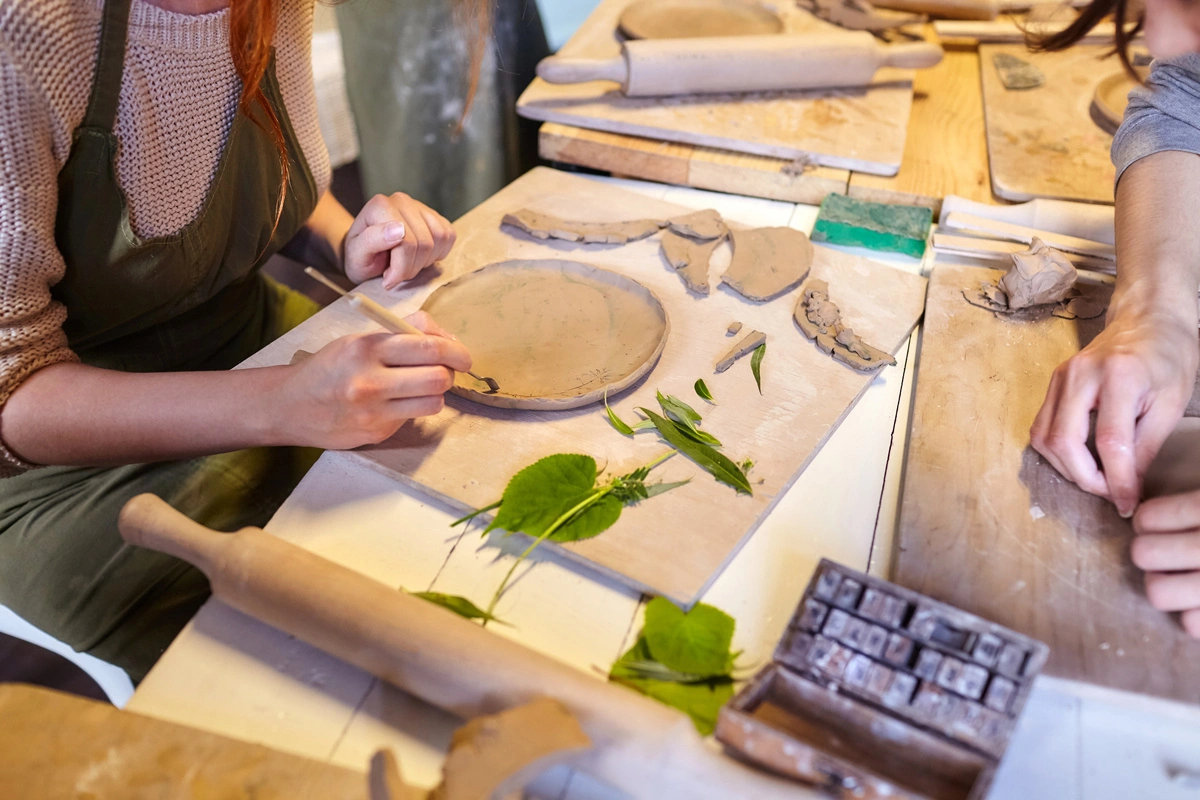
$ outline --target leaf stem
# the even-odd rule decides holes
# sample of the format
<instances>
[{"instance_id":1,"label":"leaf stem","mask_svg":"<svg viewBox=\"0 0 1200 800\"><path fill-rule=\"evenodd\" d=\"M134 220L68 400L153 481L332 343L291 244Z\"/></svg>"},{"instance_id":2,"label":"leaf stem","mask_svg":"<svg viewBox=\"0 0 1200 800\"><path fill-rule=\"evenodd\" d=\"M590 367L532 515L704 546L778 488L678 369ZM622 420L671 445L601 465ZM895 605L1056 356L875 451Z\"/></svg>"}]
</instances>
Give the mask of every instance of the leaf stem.
<instances>
[{"instance_id":1,"label":"leaf stem","mask_svg":"<svg viewBox=\"0 0 1200 800\"><path fill-rule=\"evenodd\" d=\"M497 508L501 505L502 500L499 500L491 504L476 510L458 519L451 523L450 527L455 527L463 523L468 522L481 514Z\"/></svg>"}]
</instances>

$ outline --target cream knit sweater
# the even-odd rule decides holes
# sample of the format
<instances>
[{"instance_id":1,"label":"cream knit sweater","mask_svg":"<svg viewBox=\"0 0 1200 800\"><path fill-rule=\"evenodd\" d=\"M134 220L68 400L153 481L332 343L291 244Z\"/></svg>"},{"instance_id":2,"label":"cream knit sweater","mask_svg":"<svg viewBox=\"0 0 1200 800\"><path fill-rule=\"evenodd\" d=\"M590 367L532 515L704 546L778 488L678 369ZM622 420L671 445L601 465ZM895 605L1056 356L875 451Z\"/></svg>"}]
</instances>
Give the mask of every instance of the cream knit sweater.
<instances>
[{"instance_id":1,"label":"cream knit sweater","mask_svg":"<svg viewBox=\"0 0 1200 800\"><path fill-rule=\"evenodd\" d=\"M63 277L65 266L54 239L58 174L69 154L73 131L83 120L95 70L103 0L0 0L0 391L0 406L32 372L54 363L75 360L62 329L67 309L51 299L50 288ZM142 0L133 0L115 135L119 138L118 179L127 199L134 231L145 238L176 234L197 215L206 196L234 118L241 89L229 53L228 10L197 16L166 12ZM310 53L314 0L283 0L275 40L277 77L290 119L321 193L330 185L329 159L318 126ZM28 467L0 444L0 476Z\"/></svg>"}]
</instances>

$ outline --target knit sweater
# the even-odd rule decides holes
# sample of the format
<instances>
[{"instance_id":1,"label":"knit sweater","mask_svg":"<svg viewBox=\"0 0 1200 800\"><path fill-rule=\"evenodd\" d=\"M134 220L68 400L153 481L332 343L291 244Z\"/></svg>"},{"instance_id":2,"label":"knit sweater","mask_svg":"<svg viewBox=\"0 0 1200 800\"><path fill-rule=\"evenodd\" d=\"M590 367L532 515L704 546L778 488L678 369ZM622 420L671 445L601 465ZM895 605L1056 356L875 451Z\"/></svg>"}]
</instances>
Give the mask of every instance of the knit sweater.
<instances>
[{"instance_id":1,"label":"knit sweater","mask_svg":"<svg viewBox=\"0 0 1200 800\"><path fill-rule=\"evenodd\" d=\"M76 360L61 329L68 311L51 297L51 287L64 276L65 265L54 238L58 174L68 158L73 132L84 119L96 63L104 0L0 0L0 411L16 387L32 373L51 364ZM176 234L197 216L207 195L237 111L241 87L230 56L228 9L199 16L164 11L143 0L133 0L115 133L119 141L117 176L126 198L134 232L145 238ZM275 40L277 80L293 127L322 194L331 181L328 156L319 131L311 62L314 0L282 0ZM0 444L0 476L31 467Z\"/></svg>"}]
</instances>

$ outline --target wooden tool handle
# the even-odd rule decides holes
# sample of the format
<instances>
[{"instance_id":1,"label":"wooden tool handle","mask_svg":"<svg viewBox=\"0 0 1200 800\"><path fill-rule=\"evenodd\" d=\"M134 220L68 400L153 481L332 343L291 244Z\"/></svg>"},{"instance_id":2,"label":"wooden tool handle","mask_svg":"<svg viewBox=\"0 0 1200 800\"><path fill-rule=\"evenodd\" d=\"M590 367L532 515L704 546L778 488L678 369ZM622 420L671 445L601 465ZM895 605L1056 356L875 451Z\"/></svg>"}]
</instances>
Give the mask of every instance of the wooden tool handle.
<instances>
[{"instance_id":1,"label":"wooden tool handle","mask_svg":"<svg viewBox=\"0 0 1200 800\"><path fill-rule=\"evenodd\" d=\"M880 48L881 52L880 66L909 69L922 69L932 67L940 63L944 55L942 48L935 44L928 42L914 42L904 44L892 45Z\"/></svg>"},{"instance_id":2,"label":"wooden tool handle","mask_svg":"<svg viewBox=\"0 0 1200 800\"><path fill-rule=\"evenodd\" d=\"M536 67L537 76L548 82L555 84L573 84L599 80L615 81L624 85L628 79L628 67L625 57L621 55L608 59L594 59L553 56L543 59Z\"/></svg>"},{"instance_id":3,"label":"wooden tool handle","mask_svg":"<svg viewBox=\"0 0 1200 800\"><path fill-rule=\"evenodd\" d=\"M349 302L352 307L390 332L397 334L406 334L425 335L424 332L412 325L396 314L365 295L356 292L349 295Z\"/></svg>"},{"instance_id":4,"label":"wooden tool handle","mask_svg":"<svg viewBox=\"0 0 1200 800\"><path fill-rule=\"evenodd\" d=\"M916 13L922 13L954 20L994 20L999 12L1000 0L873 0L876 7Z\"/></svg>"},{"instance_id":5,"label":"wooden tool handle","mask_svg":"<svg viewBox=\"0 0 1200 800\"><path fill-rule=\"evenodd\" d=\"M119 525L124 540L170 553L201 567L210 580L214 596L233 607L366 670L439 707L466 719L492 713L548 696L562 702L578 720L596 747L578 759L575 766L638 798L688 797L700 799L742 797L769 800L795 798L796 785L755 771L709 750L684 715L623 687L600 680L490 632L438 606L385 585L254 528L223 535L197 525L151 494L132 498L121 514Z\"/></svg>"}]
</instances>

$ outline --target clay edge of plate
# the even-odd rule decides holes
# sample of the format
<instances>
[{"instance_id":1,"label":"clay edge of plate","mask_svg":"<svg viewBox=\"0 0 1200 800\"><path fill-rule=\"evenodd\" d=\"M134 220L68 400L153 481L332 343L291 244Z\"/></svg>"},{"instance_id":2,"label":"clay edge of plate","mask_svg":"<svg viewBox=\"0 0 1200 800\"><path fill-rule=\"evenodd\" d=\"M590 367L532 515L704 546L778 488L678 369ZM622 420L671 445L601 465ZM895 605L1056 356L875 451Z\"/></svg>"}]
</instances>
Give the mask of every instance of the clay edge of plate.
<instances>
[{"instance_id":1,"label":"clay edge of plate","mask_svg":"<svg viewBox=\"0 0 1200 800\"><path fill-rule=\"evenodd\" d=\"M755 2L733 2L729 0L636 0L625 7L618 20L619 31L629 39L652 39L661 37L647 36L642 27L645 17L649 15L652 19L657 6L676 7L687 9L710 9L741 8L757 15L759 19L773 27L773 31L755 31L755 35L782 33L786 27L781 16L767 7Z\"/></svg>"}]
</instances>

